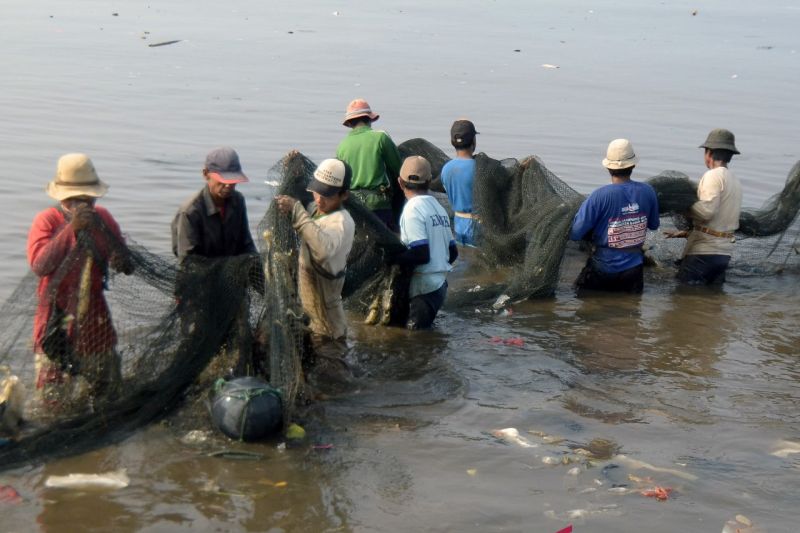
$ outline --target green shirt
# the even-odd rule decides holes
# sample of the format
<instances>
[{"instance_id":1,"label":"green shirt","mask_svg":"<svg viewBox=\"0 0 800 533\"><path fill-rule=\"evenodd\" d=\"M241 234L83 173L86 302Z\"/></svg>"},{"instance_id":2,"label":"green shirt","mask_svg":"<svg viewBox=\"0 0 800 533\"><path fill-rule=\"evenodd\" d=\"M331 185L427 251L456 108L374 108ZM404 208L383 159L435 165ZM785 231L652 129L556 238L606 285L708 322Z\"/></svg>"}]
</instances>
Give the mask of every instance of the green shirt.
<instances>
[{"instance_id":1,"label":"green shirt","mask_svg":"<svg viewBox=\"0 0 800 533\"><path fill-rule=\"evenodd\" d=\"M372 130L370 126L362 125L355 128L342 140L337 149L337 158L346 162L351 168L353 172L351 184L351 190L365 189L378 192L382 186L387 191L385 195L371 195L366 203L371 210L391 208L390 197L391 191L390 180L398 177L401 164L399 151L389 135L379 130Z\"/></svg>"}]
</instances>

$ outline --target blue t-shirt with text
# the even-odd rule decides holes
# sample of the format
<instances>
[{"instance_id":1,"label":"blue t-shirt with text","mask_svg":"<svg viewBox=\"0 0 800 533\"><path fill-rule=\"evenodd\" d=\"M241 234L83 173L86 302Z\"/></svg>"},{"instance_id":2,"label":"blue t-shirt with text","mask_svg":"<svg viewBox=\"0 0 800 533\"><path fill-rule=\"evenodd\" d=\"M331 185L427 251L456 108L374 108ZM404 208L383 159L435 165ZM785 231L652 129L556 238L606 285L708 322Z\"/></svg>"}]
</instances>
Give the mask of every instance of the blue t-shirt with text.
<instances>
[{"instance_id":1,"label":"blue t-shirt with text","mask_svg":"<svg viewBox=\"0 0 800 533\"><path fill-rule=\"evenodd\" d=\"M584 201L574 219L570 233L570 240L582 240L590 231L592 241L596 248L594 255L594 264L600 272L613 273L620 272L642 264L643 256L638 251L645 241L647 229L656 230L660 223L658 204L656 193L649 184L632 181L621 183L613 183L597 189Z\"/></svg>"}]
</instances>

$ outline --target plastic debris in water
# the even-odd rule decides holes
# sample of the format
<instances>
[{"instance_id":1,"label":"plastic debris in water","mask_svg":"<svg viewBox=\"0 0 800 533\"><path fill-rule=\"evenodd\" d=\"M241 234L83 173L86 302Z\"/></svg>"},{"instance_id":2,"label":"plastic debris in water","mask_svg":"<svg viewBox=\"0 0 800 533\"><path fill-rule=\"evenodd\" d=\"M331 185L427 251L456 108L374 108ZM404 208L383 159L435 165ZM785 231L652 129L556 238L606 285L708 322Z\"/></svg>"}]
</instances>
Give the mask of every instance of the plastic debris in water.
<instances>
[{"instance_id":1,"label":"plastic debris in water","mask_svg":"<svg viewBox=\"0 0 800 533\"><path fill-rule=\"evenodd\" d=\"M569 525L562 529L557 531L556 533L571 533L573 532L573 528L572 524L569 524Z\"/></svg>"},{"instance_id":2,"label":"plastic debris in water","mask_svg":"<svg viewBox=\"0 0 800 533\"><path fill-rule=\"evenodd\" d=\"M659 501L666 501L673 490L672 488L659 487L657 486L652 489L645 490L641 491L641 494L646 497L650 497L654 498Z\"/></svg>"},{"instance_id":3,"label":"plastic debris in water","mask_svg":"<svg viewBox=\"0 0 800 533\"><path fill-rule=\"evenodd\" d=\"M777 443L779 448L771 453L771 455L782 458L786 458L793 454L800 453L800 443L792 442L793 441L782 440Z\"/></svg>"},{"instance_id":4,"label":"plastic debris in water","mask_svg":"<svg viewBox=\"0 0 800 533\"><path fill-rule=\"evenodd\" d=\"M541 64L542 68L551 69L559 69L560 67L560 66L552 64Z\"/></svg>"},{"instance_id":5,"label":"plastic debris in water","mask_svg":"<svg viewBox=\"0 0 800 533\"><path fill-rule=\"evenodd\" d=\"M612 460L621 463L631 469L645 469L656 472L670 474L692 481L697 480L697 476L693 474L679 470L670 468L658 467L642 461L630 458L622 454L620 454L613 457Z\"/></svg>"},{"instance_id":6,"label":"plastic debris in water","mask_svg":"<svg viewBox=\"0 0 800 533\"><path fill-rule=\"evenodd\" d=\"M0 485L0 503L18 504L22 502L22 498L18 492L12 486L8 485Z\"/></svg>"},{"instance_id":7,"label":"plastic debris in water","mask_svg":"<svg viewBox=\"0 0 800 533\"><path fill-rule=\"evenodd\" d=\"M530 442L524 437L520 436L518 430L512 427L503 429L493 430L492 435L507 442L526 448L533 448L539 445Z\"/></svg>"},{"instance_id":8,"label":"plastic debris in water","mask_svg":"<svg viewBox=\"0 0 800 533\"><path fill-rule=\"evenodd\" d=\"M466 470L467 474L474 477L477 473L477 470L473 468L474 469L468 469Z\"/></svg>"},{"instance_id":9,"label":"plastic debris in water","mask_svg":"<svg viewBox=\"0 0 800 533\"><path fill-rule=\"evenodd\" d=\"M737 515L734 519L726 522L722 530L722 533L762 533L761 529L753 525L752 521L743 515Z\"/></svg>"},{"instance_id":10,"label":"plastic debris in water","mask_svg":"<svg viewBox=\"0 0 800 533\"><path fill-rule=\"evenodd\" d=\"M303 440L306 436L306 432L303 427L295 423L291 423L288 427L286 431L286 438L289 440Z\"/></svg>"},{"instance_id":11,"label":"plastic debris in water","mask_svg":"<svg viewBox=\"0 0 800 533\"><path fill-rule=\"evenodd\" d=\"M334 448L334 444L318 444L312 446L312 449L319 450L329 450Z\"/></svg>"},{"instance_id":12,"label":"plastic debris in water","mask_svg":"<svg viewBox=\"0 0 800 533\"><path fill-rule=\"evenodd\" d=\"M508 346L523 347L524 345L524 340L519 337L502 338L497 336L491 338L489 342L493 344L500 344Z\"/></svg>"},{"instance_id":13,"label":"plastic debris in water","mask_svg":"<svg viewBox=\"0 0 800 533\"><path fill-rule=\"evenodd\" d=\"M581 468L579 467L574 467L567 471L567 473L568 475L577 476L580 474L581 470Z\"/></svg>"},{"instance_id":14,"label":"plastic debris in water","mask_svg":"<svg viewBox=\"0 0 800 533\"><path fill-rule=\"evenodd\" d=\"M544 456L541 461L545 464L552 465L557 465L562 464L562 460L558 458L553 456Z\"/></svg>"},{"instance_id":15,"label":"plastic debris in water","mask_svg":"<svg viewBox=\"0 0 800 533\"><path fill-rule=\"evenodd\" d=\"M183 436L180 440L183 444L190 445L196 445L206 443L209 437L208 432L201 430L192 430Z\"/></svg>"},{"instance_id":16,"label":"plastic debris in water","mask_svg":"<svg viewBox=\"0 0 800 533\"><path fill-rule=\"evenodd\" d=\"M57 476L53 475L48 477L45 482L45 486L49 488L60 488L83 489L95 488L96 489L118 489L127 487L130 482L125 469L98 474L89 474L75 473L64 476Z\"/></svg>"}]
</instances>

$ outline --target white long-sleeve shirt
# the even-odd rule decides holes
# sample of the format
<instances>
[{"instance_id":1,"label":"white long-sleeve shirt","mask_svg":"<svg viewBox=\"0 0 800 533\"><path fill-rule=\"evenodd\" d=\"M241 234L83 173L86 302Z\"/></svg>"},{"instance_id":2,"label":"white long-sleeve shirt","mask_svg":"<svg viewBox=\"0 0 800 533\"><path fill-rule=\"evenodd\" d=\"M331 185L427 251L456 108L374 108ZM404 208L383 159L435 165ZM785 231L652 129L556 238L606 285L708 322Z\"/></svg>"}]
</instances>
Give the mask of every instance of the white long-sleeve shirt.
<instances>
[{"instance_id":1,"label":"white long-sleeve shirt","mask_svg":"<svg viewBox=\"0 0 800 533\"><path fill-rule=\"evenodd\" d=\"M304 311L310 318L310 328L314 333L335 339L345 336L346 330L346 321L342 303L341 293L344 283L344 277L330 279L320 274L313 266L312 262L329 274L335 276L344 270L354 240L355 224L350 214L344 209L325 215L314 217L297 201L292 212L292 222L302 241L300 250L298 280L301 301Z\"/></svg>"},{"instance_id":2,"label":"white long-sleeve shirt","mask_svg":"<svg viewBox=\"0 0 800 533\"><path fill-rule=\"evenodd\" d=\"M703 226L715 231L725 233L733 232L738 229L742 200L742 188L738 179L727 167L718 167L708 170L702 177L698 186L698 201L693 204L690 209L694 222L695 228ZM696 229L690 232L685 250L683 255L732 255L734 244L734 238L717 237Z\"/></svg>"}]
</instances>

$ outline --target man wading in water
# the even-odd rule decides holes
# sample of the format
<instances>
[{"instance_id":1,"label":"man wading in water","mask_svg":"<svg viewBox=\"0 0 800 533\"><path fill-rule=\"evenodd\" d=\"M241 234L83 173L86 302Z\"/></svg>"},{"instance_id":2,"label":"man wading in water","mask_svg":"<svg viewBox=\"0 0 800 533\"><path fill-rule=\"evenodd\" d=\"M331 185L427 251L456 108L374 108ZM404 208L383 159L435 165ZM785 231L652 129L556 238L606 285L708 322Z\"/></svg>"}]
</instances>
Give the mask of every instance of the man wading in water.
<instances>
[{"instance_id":1,"label":"man wading in water","mask_svg":"<svg viewBox=\"0 0 800 533\"><path fill-rule=\"evenodd\" d=\"M244 196L235 189L237 184L248 182L248 177L243 172L237 152L231 147L220 147L208 152L202 172L206 185L179 208L171 224L172 247L181 267L176 286L176 295L178 299L184 334L189 335L193 333L197 324L202 324L205 310L198 304L195 292L203 281L202 274L214 259L245 255L252 256L253 262L249 281L259 289L263 287L263 278L256 248L251 235ZM254 370L252 359L253 337L249 323L249 301L244 293L238 314L226 336L227 353L233 357L239 352L234 374L252 374ZM247 287L237 287L243 291Z\"/></svg>"},{"instance_id":2,"label":"man wading in water","mask_svg":"<svg viewBox=\"0 0 800 533\"><path fill-rule=\"evenodd\" d=\"M694 228L690 231L676 231L664 232L668 238L688 238L677 276L681 282L692 284L721 285L725 280L725 273L732 255L735 241L734 232L738 229L742 200L742 191L740 181L727 167L733 156L740 153L736 148L734 133L724 129L715 129L710 132L705 142L699 147L704 149L704 160L708 171L703 174L698 186L697 193L698 201L691 206L689 214L693 221Z\"/></svg>"},{"instance_id":3,"label":"man wading in water","mask_svg":"<svg viewBox=\"0 0 800 533\"><path fill-rule=\"evenodd\" d=\"M328 159L321 162L315 171L307 190L313 193L314 202L307 211L298 199L283 195L275 197L279 212L291 215L293 227L301 239L298 274L299 293L303 309L310 320L311 341L314 351L313 372L309 373L313 385L319 387L350 377L343 358L346 348L344 341L347 329L347 324L341 297L348 255L352 247L355 231L355 224L350 214L341 204L350 196L348 191L351 179L351 169L342 160Z\"/></svg>"},{"instance_id":4,"label":"man wading in water","mask_svg":"<svg viewBox=\"0 0 800 533\"><path fill-rule=\"evenodd\" d=\"M400 266L414 268L409 287L409 315L405 326L411 330L431 328L438 312L445 300L447 292L447 275L452 268L452 263L458 258L458 250L451 230L449 215L434 197L428 193L432 175L430 163L422 156L412 156L405 159L401 168L398 182L406 198L406 202L400 219L401 241L409 248L396 259Z\"/></svg>"},{"instance_id":5,"label":"man wading in water","mask_svg":"<svg viewBox=\"0 0 800 533\"><path fill-rule=\"evenodd\" d=\"M397 231L397 220L396 213L402 204L402 197L393 184L399 172L401 161L399 152L395 144L386 132L372 129L371 124L379 119L379 115L373 112L366 100L356 99L348 105L343 124L352 130L339 144L336 157L351 166L353 175L351 187L353 195L369 209L393 231Z\"/></svg>"},{"instance_id":6,"label":"man wading in water","mask_svg":"<svg viewBox=\"0 0 800 533\"><path fill-rule=\"evenodd\" d=\"M594 290L641 293L643 289L643 259L642 246L645 241L647 229L656 230L660 223L658 203L655 192L650 185L631 180L631 176L638 159L634 152L632 144L626 139L616 139L609 144L606 158L601 162L611 175L611 183L596 190L584 201L574 218L569 236L570 240L591 239L594 251L575 283L579 293L585 290Z\"/></svg>"}]
</instances>

